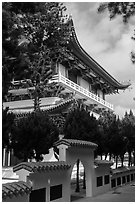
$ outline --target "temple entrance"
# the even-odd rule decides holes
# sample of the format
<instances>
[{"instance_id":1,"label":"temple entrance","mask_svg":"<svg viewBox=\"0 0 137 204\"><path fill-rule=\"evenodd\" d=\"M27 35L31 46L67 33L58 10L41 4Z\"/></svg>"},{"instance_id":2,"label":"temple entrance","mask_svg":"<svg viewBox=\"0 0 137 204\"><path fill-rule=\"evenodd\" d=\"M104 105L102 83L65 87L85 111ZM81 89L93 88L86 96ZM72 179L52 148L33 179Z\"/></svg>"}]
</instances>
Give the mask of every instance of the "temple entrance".
<instances>
[{"instance_id":1,"label":"temple entrance","mask_svg":"<svg viewBox=\"0 0 137 204\"><path fill-rule=\"evenodd\" d=\"M77 160L73 167L71 175L71 181L70 185L71 191L71 201L76 202L78 199L86 197L86 182L85 169L83 163L82 164L81 160L77 159Z\"/></svg>"},{"instance_id":2,"label":"temple entrance","mask_svg":"<svg viewBox=\"0 0 137 204\"><path fill-rule=\"evenodd\" d=\"M86 197L91 197L94 195L95 185L96 180L95 180L94 161L94 151L97 147L98 146L94 143L89 142L80 140L66 139L62 139L58 141L55 144L59 150L59 161L63 161L66 162L71 165L69 175L70 179L70 183L71 183L71 179L74 171L72 170L75 169L75 165L78 159L79 159L79 162L82 161L82 165L83 165L85 170L86 184L86 190L85 188L86 193ZM71 189L71 184L70 186L70 191ZM71 196L71 191L70 194Z\"/></svg>"}]
</instances>

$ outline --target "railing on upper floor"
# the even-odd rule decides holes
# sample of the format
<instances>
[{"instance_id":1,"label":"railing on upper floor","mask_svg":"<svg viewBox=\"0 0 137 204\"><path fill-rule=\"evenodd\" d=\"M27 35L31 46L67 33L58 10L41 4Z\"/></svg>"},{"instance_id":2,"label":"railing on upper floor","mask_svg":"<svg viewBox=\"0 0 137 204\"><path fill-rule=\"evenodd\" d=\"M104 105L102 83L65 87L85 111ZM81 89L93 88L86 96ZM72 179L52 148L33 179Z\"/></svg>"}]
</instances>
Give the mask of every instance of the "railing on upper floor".
<instances>
[{"instance_id":1,"label":"railing on upper floor","mask_svg":"<svg viewBox=\"0 0 137 204\"><path fill-rule=\"evenodd\" d=\"M54 75L52 79L52 81L59 82L60 82L70 88L77 92L78 92L83 95L96 102L112 110L113 110L113 105L104 100L91 92L80 86L67 78L60 74L56 75Z\"/></svg>"}]
</instances>

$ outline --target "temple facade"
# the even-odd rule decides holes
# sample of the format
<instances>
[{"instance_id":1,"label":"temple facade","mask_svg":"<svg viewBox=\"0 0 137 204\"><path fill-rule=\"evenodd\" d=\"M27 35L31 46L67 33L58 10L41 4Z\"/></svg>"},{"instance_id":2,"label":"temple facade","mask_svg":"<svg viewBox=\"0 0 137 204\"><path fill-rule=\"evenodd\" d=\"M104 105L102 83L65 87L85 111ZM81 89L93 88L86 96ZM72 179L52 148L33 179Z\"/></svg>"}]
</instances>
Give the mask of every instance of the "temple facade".
<instances>
[{"instance_id":1,"label":"temple facade","mask_svg":"<svg viewBox=\"0 0 137 204\"><path fill-rule=\"evenodd\" d=\"M58 115L61 113L66 114L71 106L76 101L81 101L87 111L94 115L97 119L101 115L103 111L109 110L112 111L114 110L113 105L106 101L106 95L111 94L116 94L119 90L123 90L127 88L131 84L121 84L114 78L90 56L86 52L81 46L77 38L72 19L71 19L69 24L70 28L70 40L66 44L67 48L62 61L55 64L54 73L52 77L48 82L52 86L57 89L56 94L41 98L40 109L47 111L51 115ZM16 114L16 117L23 117L30 112L34 111L34 102L32 94L34 87L26 87L25 84L31 79L24 79L18 81L14 80L9 90L7 98L3 105L4 108L8 107L10 112L11 111ZM10 164L10 156L8 156L8 167ZM6 165L5 155L4 157L3 165Z\"/></svg>"},{"instance_id":2,"label":"temple facade","mask_svg":"<svg viewBox=\"0 0 137 204\"><path fill-rule=\"evenodd\" d=\"M78 100L82 100L82 103L84 103L85 107L88 111L93 112L99 114L104 110L108 110L112 111L114 110L113 105L106 101L106 95L111 94L116 94L119 90L123 90L127 88L130 84L121 84L114 78L102 67L91 57L85 51L81 46L77 38L72 19L70 21L70 41L66 43L68 48L69 52L64 53L63 61L56 63L53 76L49 81L50 85L52 82L58 89L62 86L62 90L59 95L56 92L56 96L41 98L41 109L46 110L57 105L65 102L71 98ZM24 88L24 84L30 79L25 80L13 81L8 94L7 101L3 103L4 108L9 106L9 110L14 112L18 114L19 113L24 113L33 111L33 106L32 91L35 87Z\"/></svg>"}]
</instances>

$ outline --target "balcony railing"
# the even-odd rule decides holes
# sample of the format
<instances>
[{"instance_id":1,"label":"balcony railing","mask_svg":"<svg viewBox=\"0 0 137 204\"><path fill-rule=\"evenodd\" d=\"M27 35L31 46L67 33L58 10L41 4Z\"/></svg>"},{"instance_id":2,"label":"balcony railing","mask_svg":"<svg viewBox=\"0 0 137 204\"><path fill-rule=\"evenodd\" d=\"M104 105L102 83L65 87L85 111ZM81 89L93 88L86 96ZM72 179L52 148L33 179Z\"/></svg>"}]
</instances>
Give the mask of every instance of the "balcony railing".
<instances>
[{"instance_id":1,"label":"balcony railing","mask_svg":"<svg viewBox=\"0 0 137 204\"><path fill-rule=\"evenodd\" d=\"M60 82L64 85L65 85L70 88L79 93L85 96L89 99L91 99L91 100L96 102L112 110L113 110L113 105L107 102L101 98L91 92L90 92L77 84L67 78L60 74L58 75L54 75L52 79L52 81L59 82Z\"/></svg>"}]
</instances>

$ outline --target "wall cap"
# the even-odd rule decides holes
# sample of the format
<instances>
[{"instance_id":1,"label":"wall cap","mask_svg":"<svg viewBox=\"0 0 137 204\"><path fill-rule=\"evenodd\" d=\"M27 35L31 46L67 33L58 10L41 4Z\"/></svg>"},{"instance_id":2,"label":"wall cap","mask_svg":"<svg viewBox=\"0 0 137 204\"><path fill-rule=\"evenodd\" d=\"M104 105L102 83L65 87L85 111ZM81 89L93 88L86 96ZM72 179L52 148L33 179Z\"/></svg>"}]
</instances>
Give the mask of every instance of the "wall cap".
<instances>
[{"instance_id":1,"label":"wall cap","mask_svg":"<svg viewBox=\"0 0 137 204\"><path fill-rule=\"evenodd\" d=\"M62 170L66 169L66 170L70 168L71 166L72 165L65 163L67 162L60 161L58 162L23 162L13 167L13 171L15 172L20 170L23 169L24 169L30 172L40 172L38 173L42 172L56 170Z\"/></svg>"},{"instance_id":2,"label":"wall cap","mask_svg":"<svg viewBox=\"0 0 137 204\"><path fill-rule=\"evenodd\" d=\"M63 144L69 146L69 147L74 146L87 147L85 148L89 147L94 149L97 148L98 145L94 143L86 141L81 140L69 139L62 139L54 143L54 146L58 146Z\"/></svg>"}]
</instances>

